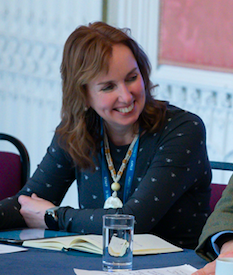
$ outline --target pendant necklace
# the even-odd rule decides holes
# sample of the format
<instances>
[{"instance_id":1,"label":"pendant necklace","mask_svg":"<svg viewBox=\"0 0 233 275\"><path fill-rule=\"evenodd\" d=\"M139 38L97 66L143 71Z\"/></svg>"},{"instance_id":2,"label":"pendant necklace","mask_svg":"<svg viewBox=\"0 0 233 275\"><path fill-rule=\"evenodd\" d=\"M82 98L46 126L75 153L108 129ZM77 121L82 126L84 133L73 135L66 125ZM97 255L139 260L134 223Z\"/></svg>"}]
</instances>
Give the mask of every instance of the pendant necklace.
<instances>
[{"instance_id":1,"label":"pendant necklace","mask_svg":"<svg viewBox=\"0 0 233 275\"><path fill-rule=\"evenodd\" d=\"M119 181L123 173L132 154L133 149L135 144L138 140L139 136L139 134L135 135L133 140L129 147L127 152L117 173L117 175L113 164L112 158L110 153L110 149L107 135L105 129L104 131L104 149L105 155L110 173L113 180L113 182L111 185L111 189L113 192L111 196L107 199L106 200L104 205L104 209L113 208L122 208L123 204L121 200L117 197L117 191L119 191L121 187L119 183Z\"/></svg>"}]
</instances>

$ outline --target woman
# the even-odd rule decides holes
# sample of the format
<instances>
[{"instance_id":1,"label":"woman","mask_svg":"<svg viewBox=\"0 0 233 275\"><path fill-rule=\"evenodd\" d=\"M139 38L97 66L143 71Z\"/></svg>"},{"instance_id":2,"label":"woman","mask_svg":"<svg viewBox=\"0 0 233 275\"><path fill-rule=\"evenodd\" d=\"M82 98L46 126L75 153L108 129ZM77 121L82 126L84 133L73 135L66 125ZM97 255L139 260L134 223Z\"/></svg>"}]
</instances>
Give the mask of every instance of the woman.
<instances>
[{"instance_id":1,"label":"woman","mask_svg":"<svg viewBox=\"0 0 233 275\"><path fill-rule=\"evenodd\" d=\"M29 226L63 230L86 234L90 233L102 234L102 216L107 213L125 213L134 215L136 220L135 233L151 232L179 246L191 248L195 247L202 228L209 213L209 186L211 179L211 173L205 145L205 128L199 117L163 102L153 99L151 92L153 87L149 79L150 65L146 55L134 40L127 35L127 31L119 30L101 22L97 22L76 29L69 37L65 44L61 69L63 88L62 118L48 151L35 173L18 195L1 203L1 217L0 228ZM80 210L69 207L58 207L70 185L77 178Z\"/></svg>"}]
</instances>

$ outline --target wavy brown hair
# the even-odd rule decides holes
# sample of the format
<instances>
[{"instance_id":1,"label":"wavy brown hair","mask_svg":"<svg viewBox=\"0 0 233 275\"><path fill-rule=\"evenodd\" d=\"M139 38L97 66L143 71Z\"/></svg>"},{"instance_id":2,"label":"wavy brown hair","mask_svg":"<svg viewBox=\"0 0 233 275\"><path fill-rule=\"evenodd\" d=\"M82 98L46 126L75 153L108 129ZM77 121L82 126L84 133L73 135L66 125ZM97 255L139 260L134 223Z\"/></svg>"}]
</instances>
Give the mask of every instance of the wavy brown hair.
<instances>
[{"instance_id":1,"label":"wavy brown hair","mask_svg":"<svg viewBox=\"0 0 233 275\"><path fill-rule=\"evenodd\" d=\"M157 132L163 124L166 111L166 107L165 103L155 100L152 96L151 91L153 86L149 78L151 70L150 63L146 55L139 45L128 35L129 29L118 29L102 22L96 22L85 26L81 26L74 31L68 38L64 47L61 69L63 98L61 114L62 121L60 126L57 130L60 137L60 144L71 156L75 165L78 165L81 169L94 168L93 157L100 148L101 133L100 132L100 116L90 107L86 112L85 108L87 100L87 85L94 77L103 72L108 72L109 62L112 55L112 46L118 44L123 44L130 48L138 64L145 85L146 99L145 106L139 118L139 123L143 130L151 132Z\"/></svg>"}]
</instances>

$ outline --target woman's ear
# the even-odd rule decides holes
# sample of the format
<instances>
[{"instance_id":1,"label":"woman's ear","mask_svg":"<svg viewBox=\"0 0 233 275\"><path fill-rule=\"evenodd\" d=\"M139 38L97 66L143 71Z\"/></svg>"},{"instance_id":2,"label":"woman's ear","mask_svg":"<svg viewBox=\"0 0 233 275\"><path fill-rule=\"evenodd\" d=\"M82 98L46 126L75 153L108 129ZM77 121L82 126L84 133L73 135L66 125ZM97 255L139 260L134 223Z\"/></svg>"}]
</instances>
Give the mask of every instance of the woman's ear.
<instances>
[{"instance_id":1,"label":"woman's ear","mask_svg":"<svg viewBox=\"0 0 233 275\"><path fill-rule=\"evenodd\" d=\"M86 98L85 103L84 111L87 112L90 107L90 105L88 101L88 98L87 100Z\"/></svg>"}]
</instances>

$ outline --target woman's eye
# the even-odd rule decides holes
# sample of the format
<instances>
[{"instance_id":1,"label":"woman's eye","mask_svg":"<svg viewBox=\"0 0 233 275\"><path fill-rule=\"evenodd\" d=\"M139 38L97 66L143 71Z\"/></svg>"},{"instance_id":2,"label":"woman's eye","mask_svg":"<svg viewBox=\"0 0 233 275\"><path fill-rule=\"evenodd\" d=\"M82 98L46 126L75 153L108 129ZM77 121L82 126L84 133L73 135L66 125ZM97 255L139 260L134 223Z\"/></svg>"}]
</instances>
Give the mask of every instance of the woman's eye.
<instances>
[{"instance_id":1,"label":"woman's eye","mask_svg":"<svg viewBox=\"0 0 233 275\"><path fill-rule=\"evenodd\" d=\"M114 87L114 85L112 84L110 84L106 86L101 89L103 91L109 91L113 89Z\"/></svg>"},{"instance_id":2,"label":"woman's eye","mask_svg":"<svg viewBox=\"0 0 233 275\"><path fill-rule=\"evenodd\" d=\"M136 80L137 79L137 75L134 75L129 77L125 80L128 82L131 82Z\"/></svg>"}]
</instances>

